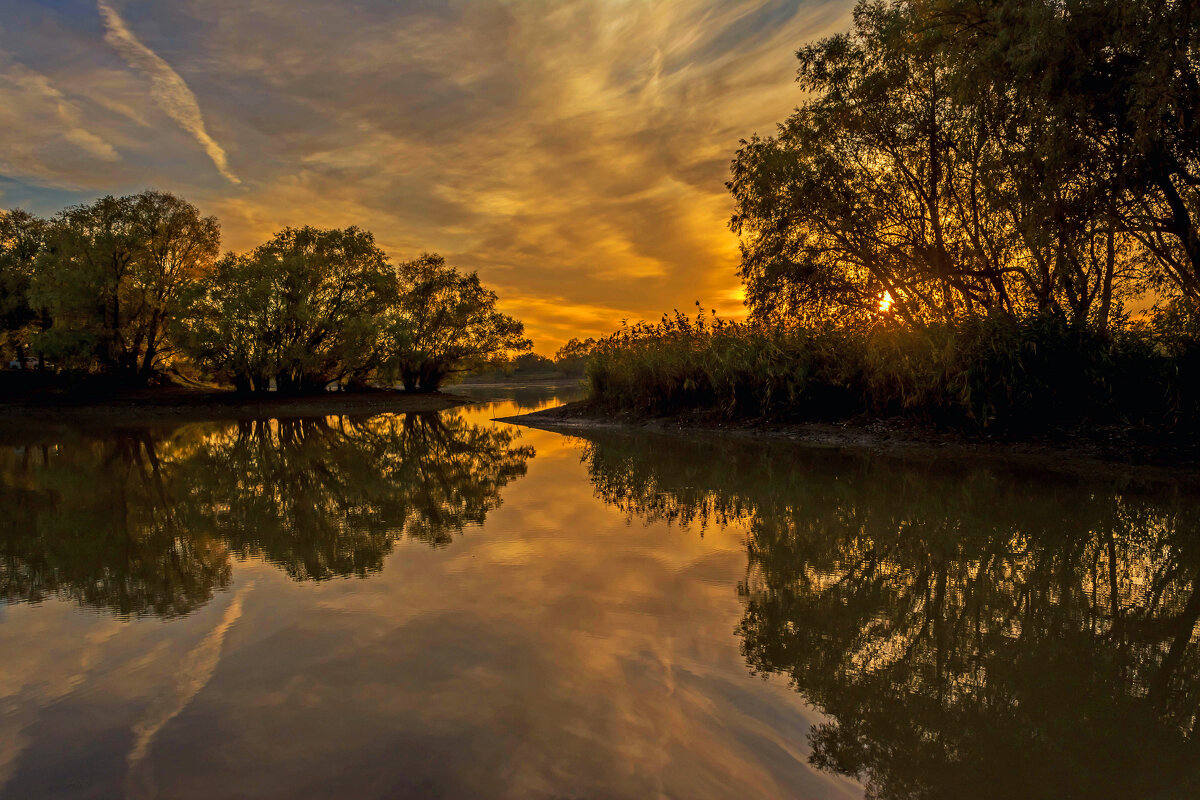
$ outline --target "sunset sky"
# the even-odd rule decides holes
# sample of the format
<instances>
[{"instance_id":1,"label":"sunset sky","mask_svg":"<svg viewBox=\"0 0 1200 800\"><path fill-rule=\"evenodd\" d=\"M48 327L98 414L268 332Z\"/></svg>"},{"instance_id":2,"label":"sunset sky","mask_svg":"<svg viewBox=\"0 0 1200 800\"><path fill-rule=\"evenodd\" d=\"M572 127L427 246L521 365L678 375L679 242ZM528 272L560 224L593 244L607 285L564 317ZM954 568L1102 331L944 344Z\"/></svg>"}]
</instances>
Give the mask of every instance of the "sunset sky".
<instances>
[{"instance_id":1,"label":"sunset sky","mask_svg":"<svg viewBox=\"0 0 1200 800\"><path fill-rule=\"evenodd\" d=\"M286 0L7 0L0 9L0 206L50 214L66 205L150 187L178 193L222 220L225 249L247 250L284 225L365 226L397 261L435 250L454 264L478 271L501 295L503 309L523 318L539 352L550 354L569 336L605 334L622 323L701 303L731 316L740 312L736 240L726 227L731 205L723 185L738 140L755 132L769 133L802 98L794 82L796 49L807 41L848 28L852 0L453 0Z\"/></svg>"}]
</instances>

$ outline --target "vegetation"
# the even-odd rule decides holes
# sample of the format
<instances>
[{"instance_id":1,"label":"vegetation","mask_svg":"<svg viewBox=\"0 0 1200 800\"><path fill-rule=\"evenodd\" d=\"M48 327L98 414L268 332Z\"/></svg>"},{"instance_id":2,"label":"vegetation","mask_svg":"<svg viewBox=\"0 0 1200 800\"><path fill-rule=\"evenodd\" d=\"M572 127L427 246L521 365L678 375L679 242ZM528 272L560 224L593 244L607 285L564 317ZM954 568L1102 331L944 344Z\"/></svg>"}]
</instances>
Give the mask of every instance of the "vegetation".
<instances>
[{"instance_id":1,"label":"vegetation","mask_svg":"<svg viewBox=\"0 0 1200 800\"><path fill-rule=\"evenodd\" d=\"M1105 333L1070 328L1052 316L1020 321L1002 314L912 327L887 318L859 328L829 326L792 327L730 322L677 314L654 325L638 324L600 341L588 369L593 404L604 409L660 416L701 409L722 418L764 418L781 421L831 421L861 416L916 416L935 424L1014 433L1031 433L1081 424L1150 426L1156 428L1193 429L1200 409L1200 341L1179 322L1180 303L1147 323Z\"/></svg>"},{"instance_id":2,"label":"vegetation","mask_svg":"<svg viewBox=\"0 0 1200 800\"><path fill-rule=\"evenodd\" d=\"M477 273L463 274L432 254L394 268L369 233L360 229L286 228L249 253L220 255L220 224L173 194L150 191L68 208L46 221L18 210L0 214L0 354L24 365L33 357L44 371L50 365L71 375L100 376L119 385L145 385L172 369L190 367L244 391L312 392L333 384L352 387L400 378L409 390L434 392L449 373L529 348L520 322L496 310L497 295L482 285Z\"/></svg>"},{"instance_id":3,"label":"vegetation","mask_svg":"<svg viewBox=\"0 0 1200 800\"><path fill-rule=\"evenodd\" d=\"M584 376L596 341L592 337L582 341L577 338L572 338L550 358L529 351L506 359L492 359L478 369L465 373L465 379L477 382L534 381L580 379Z\"/></svg>"},{"instance_id":4,"label":"vegetation","mask_svg":"<svg viewBox=\"0 0 1200 800\"><path fill-rule=\"evenodd\" d=\"M772 137L753 137L736 153L728 185L736 205L731 227L740 237L749 322L735 325L676 317L623 330L598 344L589 375L596 404L658 414L701 406L728 416L840 418L857 414L920 413L942 421L1028 428L1097 421L1176 425L1197 411L1197 314L1200 292L1200 14L1193 3L1019 0L982 4L960 0L862 0L855 10L853 30L801 48L798 81L807 99ZM1133 303L1156 310L1134 319Z\"/></svg>"},{"instance_id":5,"label":"vegetation","mask_svg":"<svg viewBox=\"0 0 1200 800\"><path fill-rule=\"evenodd\" d=\"M532 344L524 335L523 324L496 310L497 295L482 285L476 272L465 276L446 264L440 256L427 254L398 268L399 288L394 316L384 354L386 369L401 380L408 391L434 391L452 370L467 369L509 352L530 350Z\"/></svg>"},{"instance_id":6,"label":"vegetation","mask_svg":"<svg viewBox=\"0 0 1200 800\"><path fill-rule=\"evenodd\" d=\"M596 340L590 337L583 340L573 338L557 351L554 357L555 367L560 371L569 375L583 376L596 346Z\"/></svg>"},{"instance_id":7,"label":"vegetation","mask_svg":"<svg viewBox=\"0 0 1200 800\"><path fill-rule=\"evenodd\" d=\"M181 340L200 366L226 378L241 390L267 391L273 379L280 391L318 391L331 381L362 383L378 365L382 319L396 293L396 276L370 234L359 229L323 230L307 228L282 230L269 242L244 255L229 254L198 285L185 316L180 320Z\"/></svg>"}]
</instances>

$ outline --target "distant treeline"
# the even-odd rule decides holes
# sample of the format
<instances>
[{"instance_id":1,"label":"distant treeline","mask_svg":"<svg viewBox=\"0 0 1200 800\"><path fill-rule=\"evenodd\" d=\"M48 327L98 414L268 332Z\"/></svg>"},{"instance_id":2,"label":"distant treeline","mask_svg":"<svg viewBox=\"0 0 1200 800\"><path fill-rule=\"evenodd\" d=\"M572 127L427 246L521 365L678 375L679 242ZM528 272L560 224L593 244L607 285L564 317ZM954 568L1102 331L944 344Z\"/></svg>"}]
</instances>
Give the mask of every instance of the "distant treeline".
<instances>
[{"instance_id":1,"label":"distant treeline","mask_svg":"<svg viewBox=\"0 0 1200 800\"><path fill-rule=\"evenodd\" d=\"M531 348L521 322L496 310L497 295L482 284L476 273L464 274L431 253L394 266L367 231L356 229L286 228L249 253L220 255L220 225L171 193L147 192L67 208L47 221L19 210L0 214L0 345L4 358L76 374L104 375L121 384L146 384L169 367L187 367L246 391L319 391L334 381L349 388L375 381L403 384L410 391L435 391L449 373Z\"/></svg>"},{"instance_id":2,"label":"distant treeline","mask_svg":"<svg viewBox=\"0 0 1200 800\"><path fill-rule=\"evenodd\" d=\"M466 380L483 381L512 381L565 378L583 378L597 340L589 337L585 339L572 338L556 352L552 358L529 352L521 353L504 360L498 359L465 374Z\"/></svg>"},{"instance_id":3,"label":"distant treeline","mask_svg":"<svg viewBox=\"0 0 1200 800\"><path fill-rule=\"evenodd\" d=\"M594 399L612 406L664 413L702 406L733 415L846 417L859 413L934 411L940 418L1041 425L1055 421L1180 421L1197 410L1196 373L1200 355L1200 6L1192 1L1016 0L873 0L858 3L851 31L804 46L798 53L803 102L773 136L744 140L733 161L730 182L749 322L739 326L674 318L622 331L599 344L591 373Z\"/></svg>"}]
</instances>

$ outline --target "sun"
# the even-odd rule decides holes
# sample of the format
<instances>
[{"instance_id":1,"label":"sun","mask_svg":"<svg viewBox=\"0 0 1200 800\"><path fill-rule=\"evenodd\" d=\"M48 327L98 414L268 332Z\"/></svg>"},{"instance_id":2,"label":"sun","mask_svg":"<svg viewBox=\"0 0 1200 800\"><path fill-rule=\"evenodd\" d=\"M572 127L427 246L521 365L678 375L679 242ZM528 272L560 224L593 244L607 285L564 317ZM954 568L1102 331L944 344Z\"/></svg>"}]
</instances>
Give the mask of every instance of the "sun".
<instances>
[{"instance_id":1,"label":"sun","mask_svg":"<svg viewBox=\"0 0 1200 800\"><path fill-rule=\"evenodd\" d=\"M879 302L879 313L887 313L890 309L893 303L893 299L889 291L885 291L882 296Z\"/></svg>"}]
</instances>

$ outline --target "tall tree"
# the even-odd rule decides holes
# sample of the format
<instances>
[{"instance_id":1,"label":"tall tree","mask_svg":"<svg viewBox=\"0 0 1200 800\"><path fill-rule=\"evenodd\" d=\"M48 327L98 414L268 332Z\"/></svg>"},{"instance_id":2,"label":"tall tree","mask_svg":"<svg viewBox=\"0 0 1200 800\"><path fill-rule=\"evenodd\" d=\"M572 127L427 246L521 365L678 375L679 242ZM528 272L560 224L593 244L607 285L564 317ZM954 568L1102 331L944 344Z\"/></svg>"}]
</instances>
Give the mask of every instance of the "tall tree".
<instances>
[{"instance_id":1,"label":"tall tree","mask_svg":"<svg viewBox=\"0 0 1200 800\"><path fill-rule=\"evenodd\" d=\"M482 284L477 273L462 274L437 254L426 254L397 268L399 280L394 316L385 347L385 372L400 378L408 391L436 391L450 372L476 367L491 359L529 350L533 345L524 335L524 325L519 321L496 310L497 294Z\"/></svg>"},{"instance_id":2,"label":"tall tree","mask_svg":"<svg viewBox=\"0 0 1200 800\"><path fill-rule=\"evenodd\" d=\"M774 137L750 139L737 153L729 185L737 204L732 224L743 240L742 272L752 313L761 319L870 318L886 292L894 313L912 322L987 313L1053 315L1075 326L1105 330L1125 300L1144 291L1154 281L1195 297L1189 254L1200 209L1200 163L1196 142L1198 16L1191 3L1117 3L1113 0L998 0L864 0L855 8L853 31L802 48L798 81L810 96Z\"/></svg>"},{"instance_id":3,"label":"tall tree","mask_svg":"<svg viewBox=\"0 0 1200 800\"><path fill-rule=\"evenodd\" d=\"M145 381L161 366L168 323L177 313L188 285L208 273L219 250L220 228L214 217L204 217L189 203L170 194L148 191L138 195L115 198L108 195L92 204L68 208L55 217L48 231L47 243L39 259L31 293L34 302L47 308L53 324L38 338L40 347L72 366L118 374L129 379Z\"/></svg>"},{"instance_id":4,"label":"tall tree","mask_svg":"<svg viewBox=\"0 0 1200 800\"><path fill-rule=\"evenodd\" d=\"M265 390L272 378L281 392L319 390L332 381L362 382L380 364L380 325L396 292L396 275L371 234L358 228L328 229L286 228L248 255L225 257L194 298L182 325L189 352L205 367L229 377L241 388Z\"/></svg>"}]
</instances>

